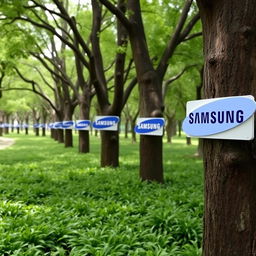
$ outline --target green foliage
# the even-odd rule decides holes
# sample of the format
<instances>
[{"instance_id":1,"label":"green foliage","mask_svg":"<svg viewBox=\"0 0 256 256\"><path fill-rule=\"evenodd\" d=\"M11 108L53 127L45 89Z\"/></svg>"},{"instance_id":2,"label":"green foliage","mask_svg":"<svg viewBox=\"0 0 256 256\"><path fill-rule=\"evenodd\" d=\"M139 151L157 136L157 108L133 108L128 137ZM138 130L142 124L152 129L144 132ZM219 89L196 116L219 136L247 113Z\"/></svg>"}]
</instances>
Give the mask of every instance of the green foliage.
<instances>
[{"instance_id":1,"label":"green foliage","mask_svg":"<svg viewBox=\"0 0 256 256\"><path fill-rule=\"evenodd\" d=\"M122 167L115 169L98 167L99 151L99 139L92 138L92 153L84 155L78 154L76 148L67 149L48 138L21 135L15 138L17 144L0 152L1 163L0 168L0 255L86 255L101 256L105 255L156 256L192 256L201 255L202 213L202 171L201 160L196 159L193 155L196 150L196 146L187 147L184 143L184 138L175 140L172 145L165 145L164 152L166 176L166 183L162 185L153 183L149 184L140 182L138 178L138 145L134 144L130 145L126 140L122 139L121 158Z\"/></svg>"}]
</instances>

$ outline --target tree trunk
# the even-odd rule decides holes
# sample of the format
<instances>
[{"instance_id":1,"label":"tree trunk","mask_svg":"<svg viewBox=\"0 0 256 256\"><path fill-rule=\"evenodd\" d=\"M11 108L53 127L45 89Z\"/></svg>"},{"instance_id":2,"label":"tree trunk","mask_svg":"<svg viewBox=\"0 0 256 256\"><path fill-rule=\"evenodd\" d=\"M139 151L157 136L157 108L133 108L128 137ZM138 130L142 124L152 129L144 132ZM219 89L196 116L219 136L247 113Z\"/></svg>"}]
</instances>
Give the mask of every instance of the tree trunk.
<instances>
[{"instance_id":1,"label":"tree trunk","mask_svg":"<svg viewBox=\"0 0 256 256\"><path fill-rule=\"evenodd\" d=\"M60 143L64 143L64 130L62 129L56 129L57 139L58 142Z\"/></svg>"},{"instance_id":2,"label":"tree trunk","mask_svg":"<svg viewBox=\"0 0 256 256\"><path fill-rule=\"evenodd\" d=\"M70 103L70 102L67 101L65 104L64 109L64 120L68 121L72 121L72 120L74 109ZM65 140L64 138L65 147L73 147L73 138L72 129L65 129Z\"/></svg>"},{"instance_id":3,"label":"tree trunk","mask_svg":"<svg viewBox=\"0 0 256 256\"><path fill-rule=\"evenodd\" d=\"M132 125L132 131L131 129L132 137L132 143L136 143L137 139L136 141L136 134L134 130L135 125L136 124Z\"/></svg>"},{"instance_id":4,"label":"tree trunk","mask_svg":"<svg viewBox=\"0 0 256 256\"><path fill-rule=\"evenodd\" d=\"M136 125L136 121L139 113L139 110L138 110L133 118L130 114L130 118L129 116L130 120L131 126L132 139L132 143L136 143L136 134L134 130Z\"/></svg>"},{"instance_id":5,"label":"tree trunk","mask_svg":"<svg viewBox=\"0 0 256 256\"><path fill-rule=\"evenodd\" d=\"M38 127L34 129L35 131L35 135L38 136L39 136L39 128Z\"/></svg>"},{"instance_id":6,"label":"tree trunk","mask_svg":"<svg viewBox=\"0 0 256 256\"><path fill-rule=\"evenodd\" d=\"M129 119L126 118L125 121L125 138L128 138L129 126Z\"/></svg>"},{"instance_id":7,"label":"tree trunk","mask_svg":"<svg viewBox=\"0 0 256 256\"><path fill-rule=\"evenodd\" d=\"M29 123L29 119L28 115L25 119L25 126L26 124L25 129L25 134L28 135L29 134L28 130L29 132L29 126L28 128Z\"/></svg>"},{"instance_id":8,"label":"tree trunk","mask_svg":"<svg viewBox=\"0 0 256 256\"><path fill-rule=\"evenodd\" d=\"M50 131L50 136L53 140L54 139L56 138L55 133L55 129L51 128Z\"/></svg>"},{"instance_id":9,"label":"tree trunk","mask_svg":"<svg viewBox=\"0 0 256 256\"><path fill-rule=\"evenodd\" d=\"M44 107L42 109L42 115L41 113L42 117L42 126L43 124L42 129L42 136L44 136L45 138L46 134L46 126L48 113Z\"/></svg>"},{"instance_id":10,"label":"tree trunk","mask_svg":"<svg viewBox=\"0 0 256 256\"><path fill-rule=\"evenodd\" d=\"M0 136L3 136L3 126L2 128L3 122L3 114L0 110Z\"/></svg>"},{"instance_id":11,"label":"tree trunk","mask_svg":"<svg viewBox=\"0 0 256 256\"><path fill-rule=\"evenodd\" d=\"M199 138L198 141L197 155L200 157L203 157L203 139Z\"/></svg>"},{"instance_id":12,"label":"tree trunk","mask_svg":"<svg viewBox=\"0 0 256 256\"><path fill-rule=\"evenodd\" d=\"M65 129L65 147L73 147L73 140L72 129Z\"/></svg>"},{"instance_id":13,"label":"tree trunk","mask_svg":"<svg viewBox=\"0 0 256 256\"><path fill-rule=\"evenodd\" d=\"M80 96L79 101L79 110L80 108L79 118L82 120L88 120L90 119L89 115L90 111L90 95L87 87L82 95ZM90 151L90 143L89 130L79 130L79 153L89 153Z\"/></svg>"},{"instance_id":14,"label":"tree trunk","mask_svg":"<svg viewBox=\"0 0 256 256\"><path fill-rule=\"evenodd\" d=\"M119 131L101 131L101 165L102 167L106 166L117 167L119 166Z\"/></svg>"},{"instance_id":15,"label":"tree trunk","mask_svg":"<svg viewBox=\"0 0 256 256\"><path fill-rule=\"evenodd\" d=\"M14 119L11 119L11 131L13 134L14 130Z\"/></svg>"},{"instance_id":16,"label":"tree trunk","mask_svg":"<svg viewBox=\"0 0 256 256\"><path fill-rule=\"evenodd\" d=\"M186 137L186 143L188 146L191 145L191 137Z\"/></svg>"},{"instance_id":17,"label":"tree trunk","mask_svg":"<svg viewBox=\"0 0 256 256\"><path fill-rule=\"evenodd\" d=\"M170 143L171 143L171 141L172 135L173 137L176 133L176 123L175 116L173 115L166 115L167 117L166 133L167 137L167 142Z\"/></svg>"},{"instance_id":18,"label":"tree trunk","mask_svg":"<svg viewBox=\"0 0 256 256\"><path fill-rule=\"evenodd\" d=\"M5 120L6 126L4 128L4 132L5 134L9 134L9 125L10 119L8 114L5 115Z\"/></svg>"},{"instance_id":19,"label":"tree trunk","mask_svg":"<svg viewBox=\"0 0 256 256\"><path fill-rule=\"evenodd\" d=\"M45 138L46 134L46 130L45 126L43 127L42 128L42 136L44 136Z\"/></svg>"},{"instance_id":20,"label":"tree trunk","mask_svg":"<svg viewBox=\"0 0 256 256\"><path fill-rule=\"evenodd\" d=\"M256 174L255 170L256 162L255 146L256 140L250 141L215 140L205 139L203 148L204 154L205 180L205 205L203 251L203 256L243 256L256 255ZM198 0L203 25L204 39L205 68L204 73L204 90L206 98L210 98L237 95L251 95L256 96L256 35L255 31L256 23L256 1L250 1L231 0L221 1L208 1Z\"/></svg>"},{"instance_id":21,"label":"tree trunk","mask_svg":"<svg viewBox=\"0 0 256 256\"><path fill-rule=\"evenodd\" d=\"M90 151L89 135L89 131L87 130L79 130L79 153L89 153Z\"/></svg>"},{"instance_id":22,"label":"tree trunk","mask_svg":"<svg viewBox=\"0 0 256 256\"><path fill-rule=\"evenodd\" d=\"M130 21L132 25L129 32L130 39L139 86L140 104L140 117L162 117L163 113L162 112L163 107L161 81L158 74L154 68L149 55L142 21L140 5L139 1L132 0L127 2L129 10L131 10ZM140 141L140 176L143 181L155 181L161 183L163 182L162 146L162 136L148 136L142 135Z\"/></svg>"},{"instance_id":23,"label":"tree trunk","mask_svg":"<svg viewBox=\"0 0 256 256\"><path fill-rule=\"evenodd\" d=\"M54 135L55 133L55 140L59 142L57 143L64 143L64 130L62 129L53 129L55 130ZM55 121L58 122L62 122L63 120L63 112L61 111L54 113L56 114Z\"/></svg>"},{"instance_id":24,"label":"tree trunk","mask_svg":"<svg viewBox=\"0 0 256 256\"><path fill-rule=\"evenodd\" d=\"M182 123L183 122L179 120L178 123L178 136L181 137Z\"/></svg>"}]
</instances>

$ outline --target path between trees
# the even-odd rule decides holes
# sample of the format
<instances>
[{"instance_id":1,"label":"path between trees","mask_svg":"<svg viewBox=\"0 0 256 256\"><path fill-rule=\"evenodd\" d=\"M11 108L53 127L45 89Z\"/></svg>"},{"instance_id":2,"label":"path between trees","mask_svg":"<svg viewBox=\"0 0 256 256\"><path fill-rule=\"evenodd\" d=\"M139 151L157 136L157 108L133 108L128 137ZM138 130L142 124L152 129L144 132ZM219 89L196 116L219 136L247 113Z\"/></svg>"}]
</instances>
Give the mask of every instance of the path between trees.
<instances>
[{"instance_id":1,"label":"path between trees","mask_svg":"<svg viewBox=\"0 0 256 256\"><path fill-rule=\"evenodd\" d=\"M8 138L0 137L0 150L4 149L14 144L15 142L15 140L13 139Z\"/></svg>"}]
</instances>

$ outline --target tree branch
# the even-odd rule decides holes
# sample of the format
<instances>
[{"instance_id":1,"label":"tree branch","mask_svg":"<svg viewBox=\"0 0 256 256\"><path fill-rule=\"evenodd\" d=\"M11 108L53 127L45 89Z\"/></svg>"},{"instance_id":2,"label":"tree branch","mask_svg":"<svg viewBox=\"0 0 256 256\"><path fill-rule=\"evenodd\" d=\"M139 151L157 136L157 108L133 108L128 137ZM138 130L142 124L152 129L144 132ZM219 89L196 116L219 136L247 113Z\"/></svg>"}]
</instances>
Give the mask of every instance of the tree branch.
<instances>
[{"instance_id":1,"label":"tree branch","mask_svg":"<svg viewBox=\"0 0 256 256\"><path fill-rule=\"evenodd\" d=\"M200 21L200 15L198 12L190 21L183 30L181 34L180 35L179 39L180 43L182 40L183 42L185 38L188 37L189 34L194 26L197 22L199 19ZM201 34L203 33L201 32L200 32Z\"/></svg>"},{"instance_id":2,"label":"tree branch","mask_svg":"<svg viewBox=\"0 0 256 256\"><path fill-rule=\"evenodd\" d=\"M194 33L185 37L182 41L183 42L190 40L196 37L202 36L202 32L197 32L199 33Z\"/></svg>"},{"instance_id":3,"label":"tree branch","mask_svg":"<svg viewBox=\"0 0 256 256\"><path fill-rule=\"evenodd\" d=\"M162 56L157 68L157 71L161 79L163 78L165 74L168 67L168 62L169 58L173 55L174 51L179 43L180 43L180 35L187 18L191 5L193 1L194 0L186 0L185 4L182 10L182 12L177 25L173 34L169 42L168 43L166 48Z\"/></svg>"},{"instance_id":4,"label":"tree branch","mask_svg":"<svg viewBox=\"0 0 256 256\"><path fill-rule=\"evenodd\" d=\"M56 107L50 99L50 98L45 95L42 91L42 90L38 84L34 81L27 78L23 75L22 74L18 69L18 68L15 67L14 69L21 79L27 83L30 83L32 87L32 89L26 88L16 88L16 90L28 90L32 91L36 94L37 94L49 103L52 108L57 112L58 111ZM36 85L39 88L40 92L36 90ZM11 90L11 88L10 88L7 90ZM13 87L12 90L14 90Z\"/></svg>"},{"instance_id":5,"label":"tree branch","mask_svg":"<svg viewBox=\"0 0 256 256\"><path fill-rule=\"evenodd\" d=\"M194 65L189 65L183 68L183 70L181 72L174 76L164 82L162 90L162 95L163 99L165 98L168 86L172 83L177 80L188 70L193 67L199 66L199 64L192 64Z\"/></svg>"},{"instance_id":6,"label":"tree branch","mask_svg":"<svg viewBox=\"0 0 256 256\"><path fill-rule=\"evenodd\" d=\"M128 86L125 90L123 97L122 108L123 109L126 104L129 97L133 89L136 85L138 81L137 82L137 77L136 77L133 79L132 80Z\"/></svg>"},{"instance_id":7,"label":"tree branch","mask_svg":"<svg viewBox=\"0 0 256 256\"><path fill-rule=\"evenodd\" d=\"M130 30L131 24L129 20L128 20L123 12L109 1L107 0L99 0L106 8L118 18L123 25L128 31ZM91 0L93 1L95 0Z\"/></svg>"}]
</instances>

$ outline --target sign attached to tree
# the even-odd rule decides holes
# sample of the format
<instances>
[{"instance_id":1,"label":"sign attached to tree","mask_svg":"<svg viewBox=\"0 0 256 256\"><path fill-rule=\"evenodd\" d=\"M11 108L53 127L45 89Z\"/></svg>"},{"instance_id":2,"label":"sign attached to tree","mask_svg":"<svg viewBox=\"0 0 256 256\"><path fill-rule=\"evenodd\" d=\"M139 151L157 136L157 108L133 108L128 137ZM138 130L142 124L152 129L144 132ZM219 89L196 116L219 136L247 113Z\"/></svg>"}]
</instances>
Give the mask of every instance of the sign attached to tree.
<instances>
[{"instance_id":1,"label":"sign attached to tree","mask_svg":"<svg viewBox=\"0 0 256 256\"><path fill-rule=\"evenodd\" d=\"M77 120L75 125L75 129L78 130L89 130L90 128L90 124L91 124L90 120Z\"/></svg>"},{"instance_id":2,"label":"sign attached to tree","mask_svg":"<svg viewBox=\"0 0 256 256\"><path fill-rule=\"evenodd\" d=\"M138 118L137 120L137 124L134 129L134 130L137 134L144 135L162 136L163 134L163 129L165 122L164 118Z\"/></svg>"},{"instance_id":3,"label":"sign attached to tree","mask_svg":"<svg viewBox=\"0 0 256 256\"><path fill-rule=\"evenodd\" d=\"M118 116L96 116L92 126L93 126L94 129L99 130L116 131L118 130L118 126L119 120L120 120Z\"/></svg>"},{"instance_id":4,"label":"sign attached to tree","mask_svg":"<svg viewBox=\"0 0 256 256\"><path fill-rule=\"evenodd\" d=\"M56 122L54 124L54 129L63 129L62 122L60 121Z\"/></svg>"},{"instance_id":5,"label":"sign attached to tree","mask_svg":"<svg viewBox=\"0 0 256 256\"><path fill-rule=\"evenodd\" d=\"M65 129L73 129L74 125L74 121L63 121L62 124L62 128Z\"/></svg>"},{"instance_id":6,"label":"sign attached to tree","mask_svg":"<svg viewBox=\"0 0 256 256\"><path fill-rule=\"evenodd\" d=\"M195 137L217 139L246 140L252 140L254 137L254 113L256 109L256 105L253 96L249 95L247 96L240 96L217 98L202 100L191 101L187 102L187 114L182 126L184 132L191 137Z\"/></svg>"}]
</instances>

